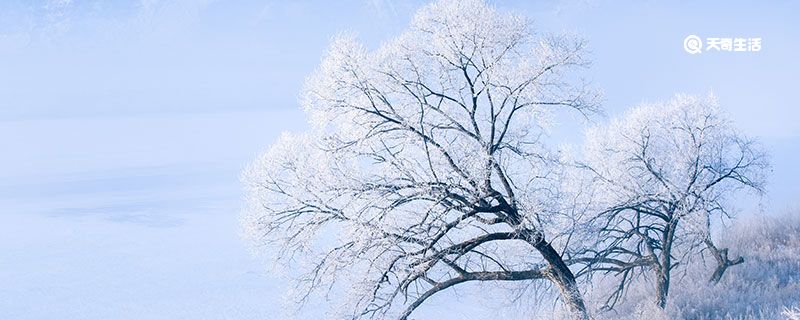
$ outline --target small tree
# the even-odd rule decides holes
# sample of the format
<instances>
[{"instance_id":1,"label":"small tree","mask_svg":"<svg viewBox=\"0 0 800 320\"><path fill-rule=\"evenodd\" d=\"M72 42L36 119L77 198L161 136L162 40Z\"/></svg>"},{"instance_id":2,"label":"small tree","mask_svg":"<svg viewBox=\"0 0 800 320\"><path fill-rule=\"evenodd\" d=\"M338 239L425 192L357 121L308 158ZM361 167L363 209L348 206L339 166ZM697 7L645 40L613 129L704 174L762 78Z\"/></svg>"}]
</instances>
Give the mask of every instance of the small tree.
<instances>
[{"instance_id":1,"label":"small tree","mask_svg":"<svg viewBox=\"0 0 800 320\"><path fill-rule=\"evenodd\" d=\"M542 141L549 118L558 107L586 113L595 109L598 96L574 79L573 70L586 66L582 42L568 37L538 35L532 32L527 18L499 12L480 1L441 1L425 7L416 14L409 30L371 53L348 36L336 38L320 68L307 82L301 101L314 126L309 132L297 135L286 134L244 173L250 205L242 221L249 237L266 251L277 251L279 261L296 262L303 274L296 282L304 297L321 289L336 290L335 282L348 290L344 311L349 317L406 318L431 295L468 281L549 281L559 289L563 300L578 318L589 318L573 274L562 258L562 253L572 249L566 235L575 235L575 224L559 198L561 165Z\"/></svg>"},{"instance_id":2,"label":"small tree","mask_svg":"<svg viewBox=\"0 0 800 320\"><path fill-rule=\"evenodd\" d=\"M711 280L716 283L728 267L743 262L741 258L730 260L726 249L717 249L710 236L710 226L713 221L731 216L729 201L737 190L748 188L762 193L767 162L766 157L757 144L738 133L718 108L716 99L712 96L701 98L680 95L668 102L635 108L606 127L592 129L587 136L587 167L595 176L595 186L602 196L603 210L596 220L600 223L601 236L599 245L589 252L594 253L594 258L585 260L590 269L611 272L618 275L620 280L617 290L611 293L608 301L612 307L637 272L647 271L656 279L655 301L659 307L665 307L669 290L671 273L687 258L708 249L719 263Z\"/></svg>"}]
</instances>

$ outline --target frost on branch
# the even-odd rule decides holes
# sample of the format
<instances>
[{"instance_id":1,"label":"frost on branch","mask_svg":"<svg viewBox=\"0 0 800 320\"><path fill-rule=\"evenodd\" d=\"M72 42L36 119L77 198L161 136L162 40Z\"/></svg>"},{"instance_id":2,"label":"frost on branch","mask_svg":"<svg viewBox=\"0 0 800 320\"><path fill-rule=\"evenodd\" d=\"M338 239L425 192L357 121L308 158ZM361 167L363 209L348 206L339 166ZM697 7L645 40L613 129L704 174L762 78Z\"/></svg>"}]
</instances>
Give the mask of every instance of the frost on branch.
<instances>
[{"instance_id":1,"label":"frost on branch","mask_svg":"<svg viewBox=\"0 0 800 320\"><path fill-rule=\"evenodd\" d=\"M582 318L586 312L572 274L559 255L574 250L570 235L576 233L576 219L561 200L561 195L571 192L558 154L547 149L542 140L555 108L566 108L586 115L596 110L598 96L581 82L575 73L586 65L582 42L569 37L537 35L526 18L496 10L480 1L441 1L420 9L407 31L371 52L349 35L335 38L318 70L307 81L300 101L314 127L307 133L285 134L244 173L249 205L242 221L247 235L258 250L271 254L302 272L296 281L301 300L320 292L339 303L342 316L371 318L406 317L431 295L466 281L512 281L549 279L561 293L566 305Z\"/></svg>"},{"instance_id":2,"label":"frost on branch","mask_svg":"<svg viewBox=\"0 0 800 320\"><path fill-rule=\"evenodd\" d=\"M586 167L594 174L600 213L597 222L602 231L597 248L589 251L596 256L589 263L588 269L609 272L617 276L620 282L619 287L609 295L608 305L612 306L621 296L632 279L643 272L651 272L656 282L655 299L660 308L665 306L672 273L701 252L708 251L720 265L712 277L712 282L717 282L727 267L741 263L741 259L728 257L727 249L717 248L711 238L710 224L731 216L729 199L739 190L746 189L762 192L767 164L766 156L758 144L739 133L718 106L716 98L679 95L671 101L635 108L606 127L595 128L587 134Z\"/></svg>"}]
</instances>

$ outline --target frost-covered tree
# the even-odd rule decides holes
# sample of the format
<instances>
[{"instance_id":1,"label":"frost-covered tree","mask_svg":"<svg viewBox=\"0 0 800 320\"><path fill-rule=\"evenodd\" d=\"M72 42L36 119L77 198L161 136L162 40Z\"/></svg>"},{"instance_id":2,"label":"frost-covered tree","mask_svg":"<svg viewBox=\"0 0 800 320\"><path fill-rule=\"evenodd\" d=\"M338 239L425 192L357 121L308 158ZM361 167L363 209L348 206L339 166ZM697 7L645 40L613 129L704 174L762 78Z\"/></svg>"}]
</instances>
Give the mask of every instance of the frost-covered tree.
<instances>
[{"instance_id":1,"label":"frost-covered tree","mask_svg":"<svg viewBox=\"0 0 800 320\"><path fill-rule=\"evenodd\" d=\"M462 283L507 281L549 283L555 286L568 309L578 318L589 318L574 276L562 257L578 239L572 211L560 195L566 192L559 157L545 146L546 127L559 107L586 115L597 108L597 93L586 88L575 72L587 65L583 42L573 37L536 34L525 17L498 11L480 1L447 1L427 5L416 14L408 30L371 52L348 35L334 39L319 69L307 80L301 102L313 125L309 132L284 135L244 173L249 205L242 221L247 235L263 252L273 253L295 273L301 300L320 292L341 304L341 316L351 318L406 318L432 295Z\"/></svg>"},{"instance_id":2,"label":"frost-covered tree","mask_svg":"<svg viewBox=\"0 0 800 320\"><path fill-rule=\"evenodd\" d=\"M655 302L662 308L666 305L671 276L677 267L708 249L719 265L710 279L716 283L728 267L742 262L742 258L728 259L727 249L717 249L710 235L711 223L731 216L730 201L737 191L748 189L762 193L767 162L766 156L756 143L740 134L719 108L714 96L703 98L681 95L668 102L637 107L628 112L623 118L589 131L587 136L586 165L595 177L594 184L602 209L597 219L600 226L600 240L598 245L590 251L594 257L585 261L591 270L611 272L619 278L619 287L609 295L609 307L618 300L633 278L645 271L655 279Z\"/></svg>"}]
</instances>

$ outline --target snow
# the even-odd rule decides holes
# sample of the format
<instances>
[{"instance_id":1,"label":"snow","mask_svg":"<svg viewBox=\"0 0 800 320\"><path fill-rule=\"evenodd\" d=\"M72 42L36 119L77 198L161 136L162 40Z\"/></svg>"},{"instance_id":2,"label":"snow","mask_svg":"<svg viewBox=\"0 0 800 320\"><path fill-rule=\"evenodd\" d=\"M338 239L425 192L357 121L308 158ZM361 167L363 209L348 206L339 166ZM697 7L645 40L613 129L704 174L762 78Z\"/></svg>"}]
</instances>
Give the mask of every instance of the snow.
<instances>
[{"instance_id":1,"label":"snow","mask_svg":"<svg viewBox=\"0 0 800 320\"><path fill-rule=\"evenodd\" d=\"M293 123L282 120L289 112L234 113L181 115L155 115L119 118L74 118L7 122L0 126L0 145L6 151L0 173L0 296L0 319L277 319L284 282L269 275L263 264L251 256L239 236L240 188L238 176L246 160L271 139L271 133ZM72 130L59 133L59 127ZM184 130L175 133L176 125Z\"/></svg>"}]
</instances>

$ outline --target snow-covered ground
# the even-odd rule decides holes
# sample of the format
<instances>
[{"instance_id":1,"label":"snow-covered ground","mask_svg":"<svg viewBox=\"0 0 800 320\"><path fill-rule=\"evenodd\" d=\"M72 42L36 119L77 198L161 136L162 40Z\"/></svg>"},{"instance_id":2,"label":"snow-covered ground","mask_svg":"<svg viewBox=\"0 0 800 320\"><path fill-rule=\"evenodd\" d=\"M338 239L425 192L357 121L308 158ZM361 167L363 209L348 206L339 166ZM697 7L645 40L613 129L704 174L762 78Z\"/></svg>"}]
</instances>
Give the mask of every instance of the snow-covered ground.
<instances>
[{"instance_id":1,"label":"snow-covered ground","mask_svg":"<svg viewBox=\"0 0 800 320\"><path fill-rule=\"evenodd\" d=\"M8 122L0 124L0 144L4 151L0 178L0 319L273 319L279 308L282 282L267 275L266 268L248 253L238 234L240 199L238 176L243 164L279 132L292 125L282 113L243 113L140 116L110 118L81 118Z\"/></svg>"}]
</instances>

